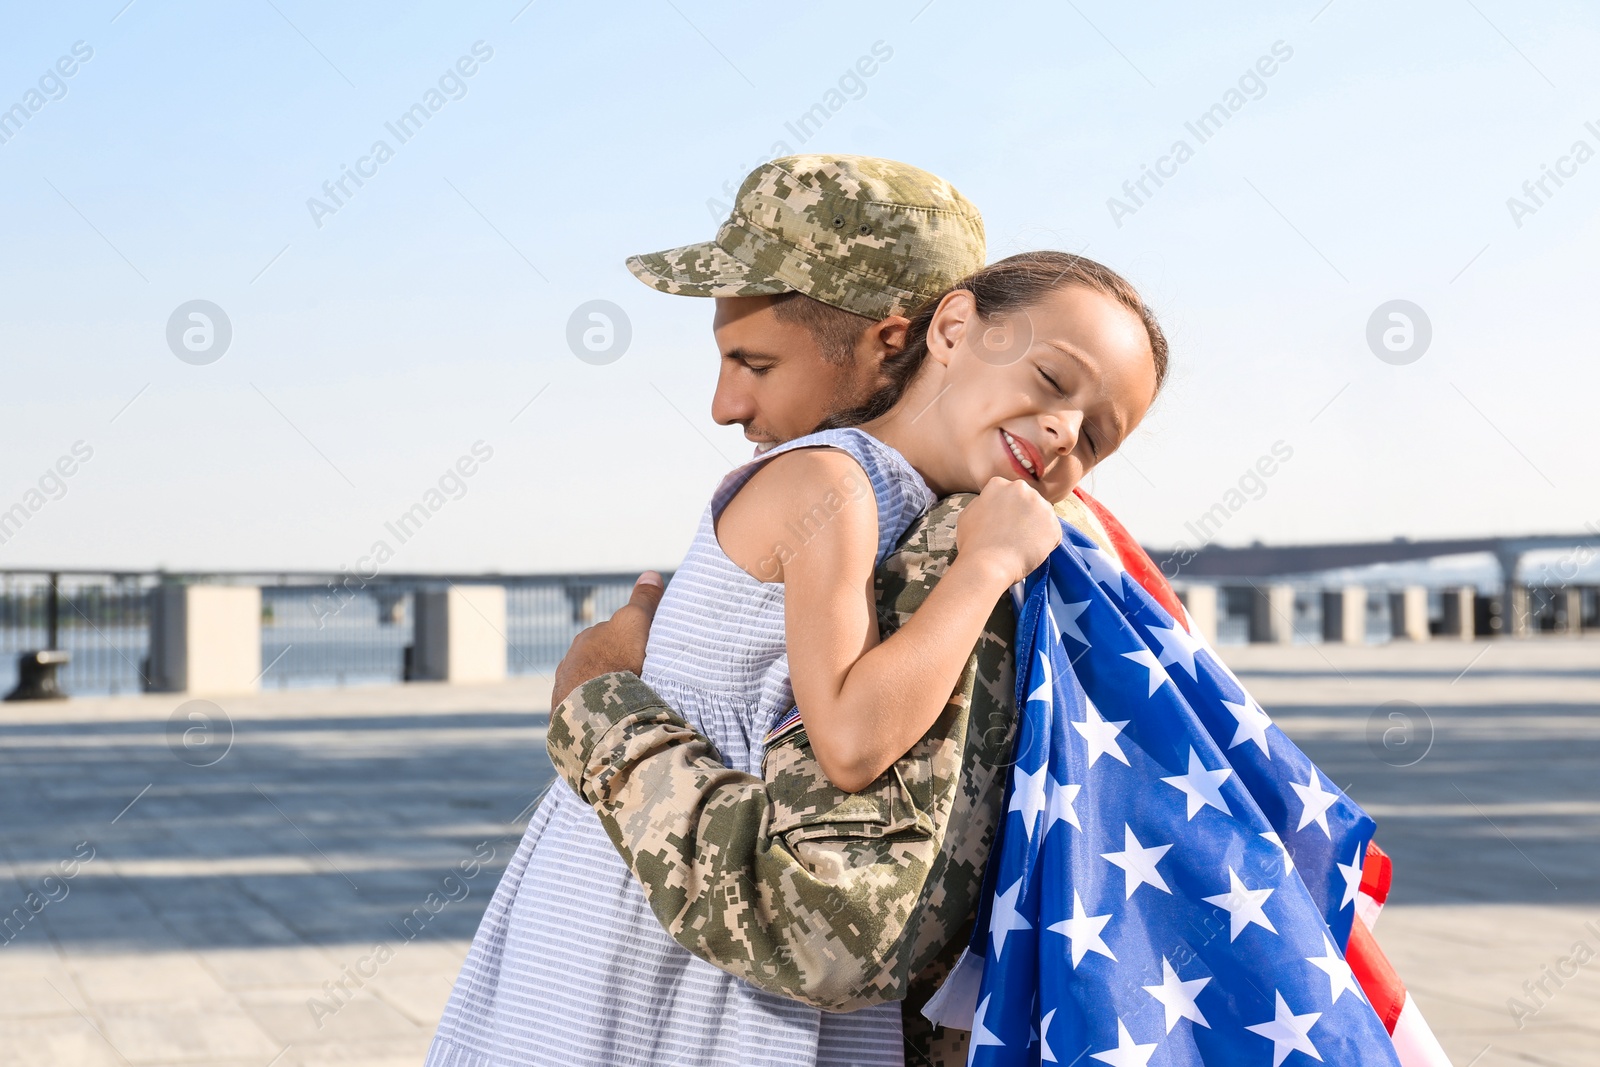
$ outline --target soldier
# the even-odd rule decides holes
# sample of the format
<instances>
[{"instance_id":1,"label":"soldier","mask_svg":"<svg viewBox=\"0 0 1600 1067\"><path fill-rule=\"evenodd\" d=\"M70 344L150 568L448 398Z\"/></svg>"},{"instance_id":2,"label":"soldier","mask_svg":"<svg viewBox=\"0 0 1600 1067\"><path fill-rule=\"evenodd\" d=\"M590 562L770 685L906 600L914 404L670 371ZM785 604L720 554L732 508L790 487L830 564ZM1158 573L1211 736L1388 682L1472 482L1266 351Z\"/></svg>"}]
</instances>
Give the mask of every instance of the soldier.
<instances>
[{"instance_id":1,"label":"soldier","mask_svg":"<svg viewBox=\"0 0 1600 1067\"><path fill-rule=\"evenodd\" d=\"M1015 719L1010 649L1015 623L1009 599L998 603L948 705L933 729L870 789L848 794L829 785L797 723L768 740L761 778L737 772L638 678L659 583L645 576L627 609L579 637L558 671L548 747L558 771L594 809L666 931L688 951L762 988L833 1012L902 999L908 1063L965 1062L965 1033L932 1028L919 1011L967 939L997 818ZM855 406L881 382L880 366L902 348L910 310L984 264L983 231L978 212L947 183L901 163L853 157L803 156L777 160L752 172L715 241L629 260L634 274L665 292L717 298L715 331L723 362L712 412L719 423L740 423L758 447L802 436L833 413ZM950 498L914 526L876 575L880 631L886 638L916 609L951 562L961 498ZM476 943L440 1028L440 1039L470 1049L490 1016L500 961ZM1103 543L1107 535L1079 503L1070 517Z\"/></svg>"}]
</instances>

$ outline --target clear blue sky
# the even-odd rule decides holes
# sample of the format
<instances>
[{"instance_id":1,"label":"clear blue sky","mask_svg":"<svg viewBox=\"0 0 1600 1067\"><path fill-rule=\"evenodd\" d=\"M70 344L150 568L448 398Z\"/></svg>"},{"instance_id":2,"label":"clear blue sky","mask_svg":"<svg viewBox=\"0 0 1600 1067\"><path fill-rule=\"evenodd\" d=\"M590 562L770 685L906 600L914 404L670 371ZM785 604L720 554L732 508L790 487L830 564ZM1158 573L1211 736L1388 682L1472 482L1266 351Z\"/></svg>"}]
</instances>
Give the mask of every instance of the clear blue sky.
<instances>
[{"instance_id":1,"label":"clear blue sky","mask_svg":"<svg viewBox=\"0 0 1600 1067\"><path fill-rule=\"evenodd\" d=\"M1172 544L1281 440L1294 454L1219 530L1224 543L1576 530L1600 520L1600 374L1594 323L1600 159L1576 161L1574 141L1600 151L1600 15L1592 5L1471 0L1186 4L834 4L634 3L314 4L296 0L187 4L97 2L10 9L0 47L0 109L22 103L27 120L0 126L1 510L19 502L78 440L94 452L0 549L0 566L334 567L354 560L480 439L494 452L391 567L552 571L675 563L719 475L748 452L739 433L711 424L710 304L650 292L623 269L625 255L711 237L707 202L775 148L889 155L947 176L986 213L991 259L1032 246L1086 249L1140 284L1170 329L1176 374L1145 426L1092 484L1147 544ZM634 333L624 357L604 367L578 361L564 340L572 309L593 298L621 305ZM1380 362L1365 340L1369 316L1391 299L1412 300L1431 320L1431 347L1406 366ZM222 306L234 335L220 361L191 366L167 348L168 316L194 298ZM787 128L878 44L890 53L803 145ZM479 43L493 55L446 85L443 107L404 145L385 129ZM306 203L383 138L395 152L332 214L314 220ZM1121 191L1182 141L1192 152L1141 204ZM1204 143L1186 126L1220 103L1229 117ZM1521 189L1548 165L1569 173L1532 203Z\"/></svg>"}]
</instances>

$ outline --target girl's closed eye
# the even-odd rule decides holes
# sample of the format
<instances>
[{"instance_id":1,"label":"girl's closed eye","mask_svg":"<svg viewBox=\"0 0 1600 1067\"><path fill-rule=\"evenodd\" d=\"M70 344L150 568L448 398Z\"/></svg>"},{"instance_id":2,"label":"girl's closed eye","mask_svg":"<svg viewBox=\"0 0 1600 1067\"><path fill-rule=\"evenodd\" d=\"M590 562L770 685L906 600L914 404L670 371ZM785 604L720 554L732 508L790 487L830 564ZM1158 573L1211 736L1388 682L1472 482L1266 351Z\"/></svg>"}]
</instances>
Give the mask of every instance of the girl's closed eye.
<instances>
[{"instance_id":1,"label":"girl's closed eye","mask_svg":"<svg viewBox=\"0 0 1600 1067\"><path fill-rule=\"evenodd\" d=\"M1067 396L1066 390L1062 387L1056 378L1042 366L1037 367L1040 376L1059 397L1064 400ZM1090 430L1090 424L1086 419L1081 432L1083 438L1096 462L1101 458L1100 450Z\"/></svg>"}]
</instances>

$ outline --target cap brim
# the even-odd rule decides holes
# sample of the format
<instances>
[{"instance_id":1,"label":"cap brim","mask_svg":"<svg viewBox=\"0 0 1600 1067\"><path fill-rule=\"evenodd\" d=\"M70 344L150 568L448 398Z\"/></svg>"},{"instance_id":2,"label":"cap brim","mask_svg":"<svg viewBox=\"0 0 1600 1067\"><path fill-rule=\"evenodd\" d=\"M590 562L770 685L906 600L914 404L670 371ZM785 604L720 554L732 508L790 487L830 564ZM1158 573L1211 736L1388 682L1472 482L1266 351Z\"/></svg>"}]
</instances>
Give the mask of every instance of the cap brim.
<instances>
[{"instance_id":1,"label":"cap brim","mask_svg":"<svg viewBox=\"0 0 1600 1067\"><path fill-rule=\"evenodd\" d=\"M658 290L677 295L717 297L772 295L792 291L793 287L761 273L734 257L714 242L708 241L659 252L630 257L625 265L638 279Z\"/></svg>"}]
</instances>

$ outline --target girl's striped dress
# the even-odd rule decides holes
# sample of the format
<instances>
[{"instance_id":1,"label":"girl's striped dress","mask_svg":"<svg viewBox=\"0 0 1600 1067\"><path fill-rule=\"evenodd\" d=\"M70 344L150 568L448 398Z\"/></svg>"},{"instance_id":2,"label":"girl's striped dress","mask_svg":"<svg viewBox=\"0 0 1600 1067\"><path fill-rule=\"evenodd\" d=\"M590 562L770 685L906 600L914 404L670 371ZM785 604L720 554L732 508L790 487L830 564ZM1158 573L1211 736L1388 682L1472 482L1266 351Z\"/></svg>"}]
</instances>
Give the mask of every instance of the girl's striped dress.
<instances>
[{"instance_id":1,"label":"girl's striped dress","mask_svg":"<svg viewBox=\"0 0 1600 1067\"><path fill-rule=\"evenodd\" d=\"M898 1002L846 1014L828 1013L764 992L687 953L661 929L641 890L586 803L559 780L538 808L486 911L425 1062L431 1067L690 1065L900 1065L904 1061ZM727 475L701 520L694 543L662 599L649 639L643 679L715 744L729 766L759 775L765 734L793 706L784 637L784 586L759 582L728 559L715 539L714 518L764 462L792 449L825 446L848 452L865 474L837 488L841 495L873 492L879 517L879 563L933 500L932 492L899 453L858 429L819 432L780 446Z\"/></svg>"}]
</instances>

